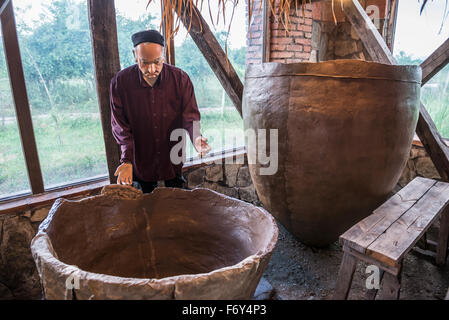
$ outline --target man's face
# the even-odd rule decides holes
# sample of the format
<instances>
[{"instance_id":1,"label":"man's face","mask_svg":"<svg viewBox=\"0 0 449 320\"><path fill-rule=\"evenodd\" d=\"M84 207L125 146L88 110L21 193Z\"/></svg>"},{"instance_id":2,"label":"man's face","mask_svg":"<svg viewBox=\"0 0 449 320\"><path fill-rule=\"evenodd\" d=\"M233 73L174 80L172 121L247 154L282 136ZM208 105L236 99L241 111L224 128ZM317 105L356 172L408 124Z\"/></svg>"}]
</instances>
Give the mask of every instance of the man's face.
<instances>
[{"instance_id":1,"label":"man's face","mask_svg":"<svg viewBox=\"0 0 449 320\"><path fill-rule=\"evenodd\" d=\"M135 47L134 53L135 59L141 71L146 79L153 80L158 77L162 69L164 60L164 53L163 48L161 45L154 43L141 43Z\"/></svg>"}]
</instances>

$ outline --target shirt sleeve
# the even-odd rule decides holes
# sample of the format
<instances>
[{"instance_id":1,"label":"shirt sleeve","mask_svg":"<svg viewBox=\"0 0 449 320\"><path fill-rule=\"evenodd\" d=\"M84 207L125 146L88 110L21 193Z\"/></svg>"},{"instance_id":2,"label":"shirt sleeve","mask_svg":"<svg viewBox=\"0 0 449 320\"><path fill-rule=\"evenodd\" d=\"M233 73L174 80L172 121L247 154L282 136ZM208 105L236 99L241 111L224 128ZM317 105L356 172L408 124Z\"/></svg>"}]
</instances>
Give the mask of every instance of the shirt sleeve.
<instances>
[{"instance_id":1,"label":"shirt sleeve","mask_svg":"<svg viewBox=\"0 0 449 320\"><path fill-rule=\"evenodd\" d=\"M187 74L183 72L181 83L182 92L183 114L183 127L189 134L190 138L193 144L197 137L201 135L200 118L201 118L195 96L193 84Z\"/></svg>"},{"instance_id":2,"label":"shirt sleeve","mask_svg":"<svg viewBox=\"0 0 449 320\"><path fill-rule=\"evenodd\" d=\"M117 142L121 148L121 156L120 163L128 162L131 163L133 162L133 137L129 122L125 114L122 102L119 95L118 91L117 82L117 78L115 77L111 80L110 89L110 95L111 117L112 134Z\"/></svg>"}]
</instances>

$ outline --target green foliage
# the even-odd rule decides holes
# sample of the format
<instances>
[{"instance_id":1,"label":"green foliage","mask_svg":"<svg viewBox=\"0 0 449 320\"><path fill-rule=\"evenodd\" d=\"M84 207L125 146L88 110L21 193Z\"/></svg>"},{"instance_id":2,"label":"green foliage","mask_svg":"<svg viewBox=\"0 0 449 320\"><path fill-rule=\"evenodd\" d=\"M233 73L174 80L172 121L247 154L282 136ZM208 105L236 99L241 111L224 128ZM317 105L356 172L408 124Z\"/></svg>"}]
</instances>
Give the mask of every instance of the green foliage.
<instances>
[{"instance_id":1,"label":"green foliage","mask_svg":"<svg viewBox=\"0 0 449 320\"><path fill-rule=\"evenodd\" d=\"M419 65L423 60L423 59L412 57L414 56L409 55L405 52L404 51L400 51L399 55L398 55L395 57L399 65Z\"/></svg>"}]
</instances>

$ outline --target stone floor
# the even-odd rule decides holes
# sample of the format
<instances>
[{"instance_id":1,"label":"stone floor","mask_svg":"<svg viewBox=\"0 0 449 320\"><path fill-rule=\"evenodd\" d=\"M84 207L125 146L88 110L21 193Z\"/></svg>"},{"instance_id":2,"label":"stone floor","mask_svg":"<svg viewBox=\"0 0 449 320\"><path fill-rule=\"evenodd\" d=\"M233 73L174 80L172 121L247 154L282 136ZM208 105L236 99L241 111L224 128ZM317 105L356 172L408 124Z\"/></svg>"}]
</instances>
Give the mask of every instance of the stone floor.
<instances>
[{"instance_id":1,"label":"stone floor","mask_svg":"<svg viewBox=\"0 0 449 320\"><path fill-rule=\"evenodd\" d=\"M279 230L279 238L271 260L263 276L275 290L268 295L270 299L295 300L331 300L335 285L342 256L341 246L336 242L326 248L319 249L306 246L300 242L282 226L278 224ZM445 298L449 285L449 262L444 268L437 267L431 259L412 251L405 258L402 277L402 287L400 299L409 300L441 300ZM349 300L361 300L365 299L366 264L360 261L357 266L351 290L349 296ZM382 299L382 282L381 284L378 299Z\"/></svg>"}]
</instances>

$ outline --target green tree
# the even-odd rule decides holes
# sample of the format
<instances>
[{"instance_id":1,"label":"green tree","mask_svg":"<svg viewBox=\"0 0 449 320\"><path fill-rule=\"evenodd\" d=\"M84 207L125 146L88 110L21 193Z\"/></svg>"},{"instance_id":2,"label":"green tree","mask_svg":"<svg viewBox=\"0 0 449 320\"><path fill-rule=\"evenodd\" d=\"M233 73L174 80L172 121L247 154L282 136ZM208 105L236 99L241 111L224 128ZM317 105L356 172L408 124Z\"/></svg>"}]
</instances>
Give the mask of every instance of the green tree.
<instances>
[{"instance_id":1,"label":"green tree","mask_svg":"<svg viewBox=\"0 0 449 320\"><path fill-rule=\"evenodd\" d=\"M423 59L415 58L411 55L410 55L403 51L400 51L398 55L395 57L399 65L418 65L421 63Z\"/></svg>"}]
</instances>

